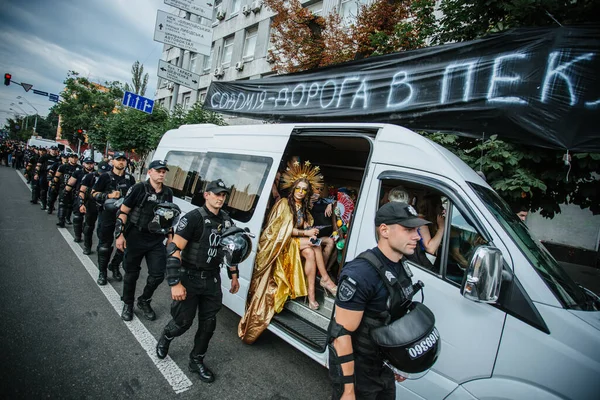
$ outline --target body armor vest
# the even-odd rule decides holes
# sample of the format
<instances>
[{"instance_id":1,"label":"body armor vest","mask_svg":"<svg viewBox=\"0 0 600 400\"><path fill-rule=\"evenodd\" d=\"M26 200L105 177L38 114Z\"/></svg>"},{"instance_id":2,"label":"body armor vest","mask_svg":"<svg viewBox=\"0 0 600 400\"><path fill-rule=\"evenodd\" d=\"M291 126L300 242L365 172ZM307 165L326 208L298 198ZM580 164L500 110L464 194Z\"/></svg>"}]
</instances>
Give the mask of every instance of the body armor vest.
<instances>
[{"instance_id":1,"label":"body armor vest","mask_svg":"<svg viewBox=\"0 0 600 400\"><path fill-rule=\"evenodd\" d=\"M222 232L233 225L231 220L228 214L220 209L218 216L211 215L202 207L197 210L201 213L203 227L203 231L199 240L188 244L182 252L182 260L192 265L195 265L195 269L202 270L218 270L222 262L223 256L220 246Z\"/></svg>"},{"instance_id":2,"label":"body armor vest","mask_svg":"<svg viewBox=\"0 0 600 400\"><path fill-rule=\"evenodd\" d=\"M64 190L66 186L68 181L75 171L81 168L81 166L77 165L75 165L67 164L64 171L60 177L61 181L60 182L60 190Z\"/></svg>"},{"instance_id":3,"label":"body armor vest","mask_svg":"<svg viewBox=\"0 0 600 400\"><path fill-rule=\"evenodd\" d=\"M169 189L165 186L163 186L163 190L159 193L152 192L151 184L147 181L141 183L144 187L145 192L140 201L134 207L130 217L130 222L139 229L144 230L148 230L148 225L152 220L154 216L154 207L168 198L168 193Z\"/></svg>"},{"instance_id":4,"label":"body armor vest","mask_svg":"<svg viewBox=\"0 0 600 400\"><path fill-rule=\"evenodd\" d=\"M111 182L108 188L108 193L115 190L120 192L122 198L126 194L131 185L130 184L131 175L127 173L123 174L123 176L119 176L113 173L113 171L106 172L111 177Z\"/></svg>"},{"instance_id":5,"label":"body armor vest","mask_svg":"<svg viewBox=\"0 0 600 400\"><path fill-rule=\"evenodd\" d=\"M42 164L41 163L40 173L46 173L50 168L56 161L56 157L52 156L47 156Z\"/></svg>"},{"instance_id":6,"label":"body armor vest","mask_svg":"<svg viewBox=\"0 0 600 400\"><path fill-rule=\"evenodd\" d=\"M392 269L375 253L369 250L360 254L357 258L363 259L369 262L372 267L376 269L388 291L387 309L381 313L371 312L366 310L359 326L352 336L352 340L353 348L357 356L366 358L374 366L378 366L381 361L379 357L377 347L370 337L369 333L371 329L385 325L387 325L401 317L407 312L407 308L411 302L413 288L411 278L412 274L405 263L401 262L406 272L399 277L397 272Z\"/></svg>"},{"instance_id":7,"label":"body armor vest","mask_svg":"<svg viewBox=\"0 0 600 400\"><path fill-rule=\"evenodd\" d=\"M92 206L90 205L96 206L96 202L93 199L91 195L92 189L95 184L98 180L100 176L100 175L97 171L94 171L89 173L94 175L93 181L89 184L91 185L86 187L85 196L85 203L87 207ZM89 174L86 174L82 180L83 183L83 179ZM79 192L79 189L76 191Z\"/></svg>"}]
</instances>

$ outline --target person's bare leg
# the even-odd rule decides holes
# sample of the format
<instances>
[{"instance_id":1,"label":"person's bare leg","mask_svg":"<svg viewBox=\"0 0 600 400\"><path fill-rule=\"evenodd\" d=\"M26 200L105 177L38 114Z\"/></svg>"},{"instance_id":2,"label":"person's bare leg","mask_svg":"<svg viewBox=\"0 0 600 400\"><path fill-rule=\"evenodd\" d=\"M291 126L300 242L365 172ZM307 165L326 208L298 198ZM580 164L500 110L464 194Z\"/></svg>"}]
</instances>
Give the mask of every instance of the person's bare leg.
<instances>
[{"instance_id":1,"label":"person's bare leg","mask_svg":"<svg viewBox=\"0 0 600 400\"><path fill-rule=\"evenodd\" d=\"M321 279L320 284L324 289L328 291L335 296L337 291L337 287L333 281L330 277L328 273L323 259L323 256L320 245L314 248L316 265L321 275Z\"/></svg>"},{"instance_id":2,"label":"person's bare leg","mask_svg":"<svg viewBox=\"0 0 600 400\"><path fill-rule=\"evenodd\" d=\"M304 270L306 277L308 288L308 298L309 304L313 305L316 304L315 293L316 267L315 258L315 254L313 249L309 247L301 251L301 253L305 260ZM318 308L318 302L317 305Z\"/></svg>"},{"instance_id":3,"label":"person's bare leg","mask_svg":"<svg viewBox=\"0 0 600 400\"><path fill-rule=\"evenodd\" d=\"M322 238L322 247L323 257L327 272L328 271L329 271L333 263L333 258L332 256L334 252L335 247L335 243L332 238L326 237L327 238Z\"/></svg>"}]
</instances>

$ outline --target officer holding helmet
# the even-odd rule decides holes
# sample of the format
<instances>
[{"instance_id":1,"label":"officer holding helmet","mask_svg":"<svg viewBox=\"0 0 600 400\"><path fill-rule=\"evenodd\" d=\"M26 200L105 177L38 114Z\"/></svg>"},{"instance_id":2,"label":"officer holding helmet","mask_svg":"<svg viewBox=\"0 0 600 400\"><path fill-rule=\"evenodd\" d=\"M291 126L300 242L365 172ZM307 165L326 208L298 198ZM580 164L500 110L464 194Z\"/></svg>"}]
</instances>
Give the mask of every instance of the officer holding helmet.
<instances>
[{"instance_id":1,"label":"officer holding helmet","mask_svg":"<svg viewBox=\"0 0 600 400\"><path fill-rule=\"evenodd\" d=\"M57 226L64 228L65 226L65 222L70 225L72 224L71 220L72 206L72 198L71 193L67 189L73 190L74 188L71 184L76 184L69 180L75 172L82 168L78 163L78 157L76 153L72 153L68 155L68 163L60 166L54 176L55 185L58 186L59 199L58 220Z\"/></svg>"},{"instance_id":2,"label":"officer holding helmet","mask_svg":"<svg viewBox=\"0 0 600 400\"><path fill-rule=\"evenodd\" d=\"M66 195L73 211L73 220L74 240L77 244L82 241L84 213L81 213L80 206L81 197L79 195L80 186L81 186L83 178L94 171L95 161L89 157L82 160L83 168L75 171L70 178L65 189L65 197Z\"/></svg>"},{"instance_id":3,"label":"officer holding helmet","mask_svg":"<svg viewBox=\"0 0 600 400\"><path fill-rule=\"evenodd\" d=\"M66 154L62 153L59 156L55 157L54 162L48 170L47 175L48 186L49 184L47 195L47 212L50 216L55 208L55 204L58 197L59 186L57 182L54 181L54 178L60 166L68 163L68 158Z\"/></svg>"},{"instance_id":4,"label":"officer holding helmet","mask_svg":"<svg viewBox=\"0 0 600 400\"><path fill-rule=\"evenodd\" d=\"M125 171L127 160L126 156L124 152L118 151L114 153L113 166L112 170L106 173L102 174L92 188L92 196L101 209L98 220L98 237L99 241L97 249L98 253L98 260L99 276L97 280L98 285L107 285L107 271L109 267L109 262L113 249L112 245L114 238L114 234L118 210L123 198L129 189L135 184L135 180L133 176ZM123 259L123 252L118 249L110 263L110 267L113 277L117 282L123 279L118 267Z\"/></svg>"},{"instance_id":5,"label":"officer holding helmet","mask_svg":"<svg viewBox=\"0 0 600 400\"><path fill-rule=\"evenodd\" d=\"M84 247L83 254L88 255L92 253L91 246L92 248L93 232L98 216L98 209L95 201L91 195L92 188L98 180L101 174L108 172L111 169L109 164L105 162L101 162L98 166L98 170L89 173L83 177L79 190L78 195L80 197L79 204L79 212L84 215L83 236Z\"/></svg>"},{"instance_id":6,"label":"officer holding helmet","mask_svg":"<svg viewBox=\"0 0 600 400\"><path fill-rule=\"evenodd\" d=\"M167 356L171 341L191 328L196 312L198 313L198 330L194 339L194 346L190 354L189 368L191 372L198 373L201 380L205 382L213 382L215 378L213 372L204 365L204 358L211 338L216 326L216 316L222 305L222 298L220 268L225 267L231 282L230 293L236 293L239 289L238 277L239 273L237 266L250 253L251 245L248 232L235 227L230 217L222 208L229 190L221 179L208 183L204 193L205 205L187 213L178 223L173 240L167 246L167 281L171 289L173 302L171 308L172 319L165 327L156 348L158 358L163 359Z\"/></svg>"},{"instance_id":7,"label":"officer holding helmet","mask_svg":"<svg viewBox=\"0 0 600 400\"><path fill-rule=\"evenodd\" d=\"M164 279L166 264L166 252L164 242L166 236L172 237L172 227L178 220L180 209L173 202L173 193L171 189L163 184L168 167L165 161L155 160L149 164L149 180L135 184L129 189L120 208L115 230L116 246L120 251L124 251L124 267L125 273L122 298L124 305L121 318L126 321L131 321L133 317L133 307L136 285L140 273L142 259L145 258L148 269L148 277L142 295L137 298L137 305L147 320L156 320L156 315L150 304L153 293Z\"/></svg>"},{"instance_id":8,"label":"officer holding helmet","mask_svg":"<svg viewBox=\"0 0 600 400\"><path fill-rule=\"evenodd\" d=\"M404 260L405 256L413 254L420 238L417 228L431 222L419 218L412 206L402 202L391 202L382 206L376 213L375 221L378 244L375 248L365 251L344 266L341 273L335 305L335 315L330 324L329 369L333 385L333 399L395 399L395 381L401 382L413 374L426 372L436 362L440 349L440 339L434 325L435 319L430 310L421 303L412 302L412 297L424 286L420 281L413 285L411 280L412 274Z\"/></svg>"}]
</instances>

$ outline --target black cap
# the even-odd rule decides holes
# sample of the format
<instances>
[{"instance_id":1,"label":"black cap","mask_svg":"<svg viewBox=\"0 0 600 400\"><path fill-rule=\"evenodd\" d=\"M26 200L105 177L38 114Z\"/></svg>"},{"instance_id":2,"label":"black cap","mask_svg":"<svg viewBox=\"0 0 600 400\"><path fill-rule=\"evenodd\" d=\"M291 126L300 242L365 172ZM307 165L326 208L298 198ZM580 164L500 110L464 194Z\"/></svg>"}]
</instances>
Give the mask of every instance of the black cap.
<instances>
[{"instance_id":1,"label":"black cap","mask_svg":"<svg viewBox=\"0 0 600 400\"><path fill-rule=\"evenodd\" d=\"M40 151L46 151L49 150L45 147L42 147L41 146Z\"/></svg>"},{"instance_id":2,"label":"black cap","mask_svg":"<svg viewBox=\"0 0 600 400\"><path fill-rule=\"evenodd\" d=\"M402 202L389 202L380 207L375 216L375 225L378 226L382 224L390 225L393 224L398 224L409 228L413 228L432 223L428 221L418 217L418 214L414 208L406 203Z\"/></svg>"},{"instance_id":3,"label":"black cap","mask_svg":"<svg viewBox=\"0 0 600 400\"><path fill-rule=\"evenodd\" d=\"M98 164L98 171L103 172L107 172L111 170L112 169L110 165L107 162L103 161Z\"/></svg>"},{"instance_id":4,"label":"black cap","mask_svg":"<svg viewBox=\"0 0 600 400\"><path fill-rule=\"evenodd\" d=\"M218 180L213 181L208 184L206 188L206 192L211 192L217 194L223 192L231 193L230 192L230 191L226 186L224 182L220 179L216 179Z\"/></svg>"},{"instance_id":5,"label":"black cap","mask_svg":"<svg viewBox=\"0 0 600 400\"><path fill-rule=\"evenodd\" d=\"M82 162L85 163L95 163L94 159L91 158L91 157L88 157L84 158Z\"/></svg>"},{"instance_id":6,"label":"black cap","mask_svg":"<svg viewBox=\"0 0 600 400\"><path fill-rule=\"evenodd\" d=\"M123 158L127 159L127 155L126 157L125 152L119 151L115 151L113 155L113 159Z\"/></svg>"},{"instance_id":7,"label":"black cap","mask_svg":"<svg viewBox=\"0 0 600 400\"><path fill-rule=\"evenodd\" d=\"M66 156L70 158L71 157L79 158L78 154L76 153L70 153Z\"/></svg>"},{"instance_id":8,"label":"black cap","mask_svg":"<svg viewBox=\"0 0 600 400\"><path fill-rule=\"evenodd\" d=\"M58 146L51 146L50 149L53 150L58 150L59 149Z\"/></svg>"},{"instance_id":9,"label":"black cap","mask_svg":"<svg viewBox=\"0 0 600 400\"><path fill-rule=\"evenodd\" d=\"M148 169L156 169L154 170L164 169L168 171L169 171L166 161L162 160L153 160L149 165Z\"/></svg>"}]
</instances>

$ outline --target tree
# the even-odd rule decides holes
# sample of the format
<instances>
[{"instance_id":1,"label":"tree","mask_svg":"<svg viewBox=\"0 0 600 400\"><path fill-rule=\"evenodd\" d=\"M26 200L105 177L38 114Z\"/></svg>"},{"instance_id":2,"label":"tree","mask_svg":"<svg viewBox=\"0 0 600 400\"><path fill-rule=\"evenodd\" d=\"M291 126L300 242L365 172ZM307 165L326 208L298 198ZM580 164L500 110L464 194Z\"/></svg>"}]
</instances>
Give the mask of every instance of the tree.
<instances>
[{"instance_id":1,"label":"tree","mask_svg":"<svg viewBox=\"0 0 600 400\"><path fill-rule=\"evenodd\" d=\"M126 82L124 89L144 97L149 77L148 73L144 74L144 66L139 61L135 61L132 66L131 70L132 76L132 87Z\"/></svg>"}]
</instances>

